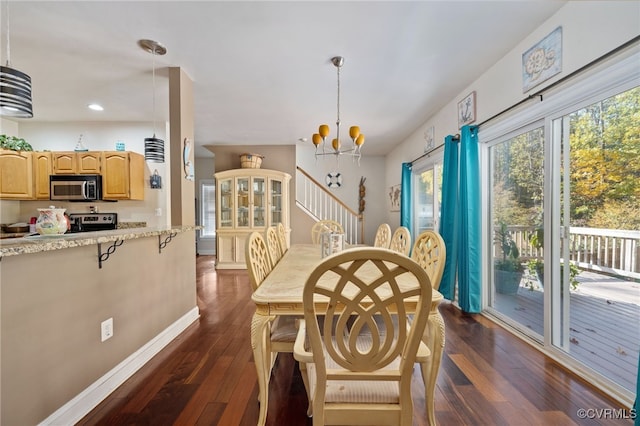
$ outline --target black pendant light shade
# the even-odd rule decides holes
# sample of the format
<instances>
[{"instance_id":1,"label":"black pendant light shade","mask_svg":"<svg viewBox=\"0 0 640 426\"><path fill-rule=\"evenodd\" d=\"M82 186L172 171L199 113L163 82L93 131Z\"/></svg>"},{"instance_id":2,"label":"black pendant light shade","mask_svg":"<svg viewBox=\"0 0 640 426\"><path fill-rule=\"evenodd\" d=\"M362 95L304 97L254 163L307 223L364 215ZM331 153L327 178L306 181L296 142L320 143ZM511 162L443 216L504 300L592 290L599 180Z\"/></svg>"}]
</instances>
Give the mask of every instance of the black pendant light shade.
<instances>
[{"instance_id":1,"label":"black pendant light shade","mask_svg":"<svg viewBox=\"0 0 640 426\"><path fill-rule=\"evenodd\" d=\"M164 141L155 137L150 138L145 138L145 160L151 162L164 163Z\"/></svg>"},{"instance_id":2,"label":"black pendant light shade","mask_svg":"<svg viewBox=\"0 0 640 426\"><path fill-rule=\"evenodd\" d=\"M33 118L32 103L31 78L26 74L7 66L0 66L0 116L7 116L21 118Z\"/></svg>"},{"instance_id":3,"label":"black pendant light shade","mask_svg":"<svg viewBox=\"0 0 640 426\"><path fill-rule=\"evenodd\" d=\"M153 88L153 121L154 133L152 138L145 138L145 160L151 162L164 163L164 141L160 139L156 138L155 129L155 55L166 55L166 48L160 43L153 40L143 39L138 42L139 46L144 50L152 54L153 60L152 64Z\"/></svg>"}]
</instances>

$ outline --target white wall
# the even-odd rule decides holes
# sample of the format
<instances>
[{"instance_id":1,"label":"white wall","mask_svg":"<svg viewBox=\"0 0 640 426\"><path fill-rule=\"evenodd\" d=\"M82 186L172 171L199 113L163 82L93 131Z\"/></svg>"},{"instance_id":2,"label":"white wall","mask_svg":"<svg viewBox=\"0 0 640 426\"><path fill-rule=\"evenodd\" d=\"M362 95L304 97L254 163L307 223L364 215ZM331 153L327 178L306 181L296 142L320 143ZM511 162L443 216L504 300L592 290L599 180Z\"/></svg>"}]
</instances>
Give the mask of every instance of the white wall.
<instances>
[{"instance_id":1,"label":"white wall","mask_svg":"<svg viewBox=\"0 0 640 426\"><path fill-rule=\"evenodd\" d=\"M457 116L457 102L472 91L476 91L477 99L476 123L480 123L548 85L578 69L638 35L640 27L640 1L583 1L579 2L569 2L535 31L519 43L503 58L462 91L443 108L431 117L425 117L425 123L389 154L386 158L386 187L399 183L401 163L411 161L424 153L424 132L432 125L435 129L435 146L442 144L446 135L458 133ZM522 89L522 54L559 26L563 26L563 39L562 72L526 93ZM387 213L386 220L390 223L398 223L399 213ZM471 61L473 57L473 52L469 52Z\"/></svg>"},{"instance_id":2,"label":"white wall","mask_svg":"<svg viewBox=\"0 0 640 426\"><path fill-rule=\"evenodd\" d=\"M125 144L125 150L144 154L144 139L153 135L153 127L151 123L135 122L69 122L63 123L49 122L19 121L19 136L30 143L35 151L73 151L81 134L84 148L94 151L115 151L115 143L122 140ZM168 132L161 128L156 137L165 140L165 163L146 163L145 178L145 199L141 201L131 201L123 200L116 202L82 203L56 202L56 206L62 207L73 213L89 211L89 205L96 205L101 212L118 212L118 220L130 222L146 222L148 226L162 226L170 224L170 210L169 205L170 183L168 173L170 161L169 154L169 142L165 136ZM9 202L8 207L13 203L19 203L19 215L10 220L27 221L32 216L37 216L37 208L46 207L52 203L43 199L42 201L31 201ZM162 178L163 189L150 189L149 177L157 169ZM156 215L159 208L160 216ZM7 209L2 207L3 213ZM3 199L2 204L6 203Z\"/></svg>"}]
</instances>

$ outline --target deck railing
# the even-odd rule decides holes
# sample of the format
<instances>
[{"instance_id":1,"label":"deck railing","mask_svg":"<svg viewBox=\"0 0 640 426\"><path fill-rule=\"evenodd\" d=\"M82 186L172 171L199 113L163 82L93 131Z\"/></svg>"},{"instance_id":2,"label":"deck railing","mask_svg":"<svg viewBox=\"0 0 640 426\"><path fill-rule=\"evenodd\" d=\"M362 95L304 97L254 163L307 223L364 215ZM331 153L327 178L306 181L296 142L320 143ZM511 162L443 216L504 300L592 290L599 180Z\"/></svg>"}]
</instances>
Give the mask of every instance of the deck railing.
<instances>
[{"instance_id":1,"label":"deck railing","mask_svg":"<svg viewBox=\"0 0 640 426\"><path fill-rule=\"evenodd\" d=\"M318 182L305 171L297 166L296 181L296 204L312 217L316 220L334 220L340 223L344 229L346 242L350 244L362 244L364 236L364 225L363 216L351 209Z\"/></svg>"},{"instance_id":2,"label":"deck railing","mask_svg":"<svg viewBox=\"0 0 640 426\"><path fill-rule=\"evenodd\" d=\"M640 231L591 228L579 227L570 227L570 259L583 269L603 272L640 280ZM530 237L535 229L529 226L508 226L511 237L516 243L522 258L539 258L543 256L542 249L538 249L531 244ZM500 249L494 245L494 255L498 254Z\"/></svg>"}]
</instances>

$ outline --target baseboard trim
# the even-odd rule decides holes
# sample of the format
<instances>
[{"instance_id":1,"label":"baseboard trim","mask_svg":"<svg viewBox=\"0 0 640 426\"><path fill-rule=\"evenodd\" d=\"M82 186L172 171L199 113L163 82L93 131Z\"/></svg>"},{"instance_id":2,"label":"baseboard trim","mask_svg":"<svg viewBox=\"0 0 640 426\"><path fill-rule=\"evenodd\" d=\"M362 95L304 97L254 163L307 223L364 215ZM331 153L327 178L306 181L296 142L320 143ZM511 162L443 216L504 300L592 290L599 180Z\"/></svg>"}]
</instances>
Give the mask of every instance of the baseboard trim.
<instances>
[{"instance_id":1,"label":"baseboard trim","mask_svg":"<svg viewBox=\"0 0 640 426\"><path fill-rule=\"evenodd\" d=\"M96 381L41 422L39 425L68 425L77 423L117 388L135 373L190 325L199 318L199 309L195 307L171 325Z\"/></svg>"}]
</instances>

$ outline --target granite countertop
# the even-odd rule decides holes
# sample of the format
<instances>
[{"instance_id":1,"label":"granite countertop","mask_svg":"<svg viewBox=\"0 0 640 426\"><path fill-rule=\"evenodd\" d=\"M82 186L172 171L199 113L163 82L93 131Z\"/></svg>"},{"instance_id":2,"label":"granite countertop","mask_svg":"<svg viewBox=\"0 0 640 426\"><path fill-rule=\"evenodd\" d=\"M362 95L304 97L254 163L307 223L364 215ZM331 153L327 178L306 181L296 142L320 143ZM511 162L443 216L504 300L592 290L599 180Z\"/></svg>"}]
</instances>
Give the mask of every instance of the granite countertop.
<instances>
[{"instance_id":1,"label":"granite countertop","mask_svg":"<svg viewBox=\"0 0 640 426\"><path fill-rule=\"evenodd\" d=\"M12 238L0 239L0 258L17 255L64 249L68 248L86 246L117 241L180 233L194 230L201 229L201 226L189 225L179 225L181 226L161 227L129 228L112 230L45 236L37 235L18 238Z\"/></svg>"}]
</instances>

